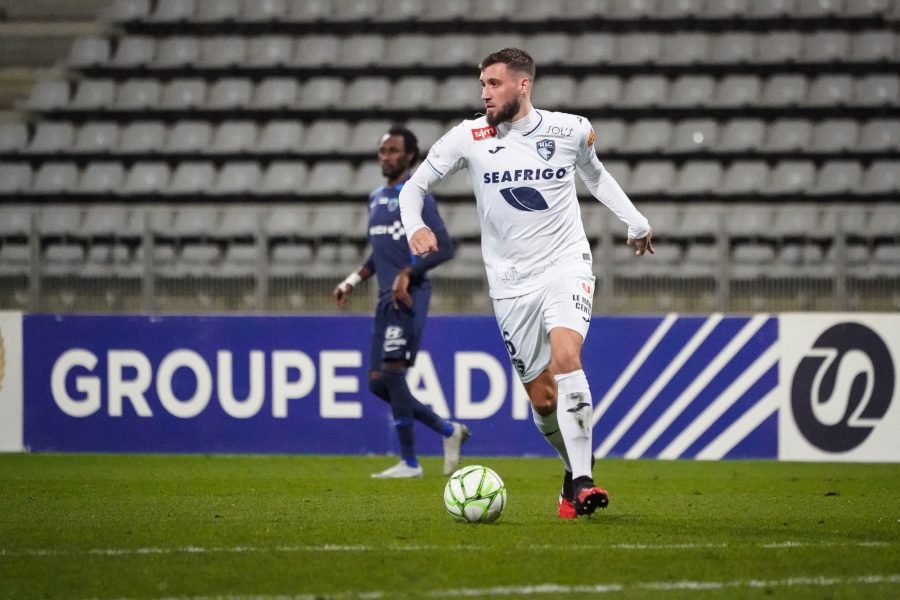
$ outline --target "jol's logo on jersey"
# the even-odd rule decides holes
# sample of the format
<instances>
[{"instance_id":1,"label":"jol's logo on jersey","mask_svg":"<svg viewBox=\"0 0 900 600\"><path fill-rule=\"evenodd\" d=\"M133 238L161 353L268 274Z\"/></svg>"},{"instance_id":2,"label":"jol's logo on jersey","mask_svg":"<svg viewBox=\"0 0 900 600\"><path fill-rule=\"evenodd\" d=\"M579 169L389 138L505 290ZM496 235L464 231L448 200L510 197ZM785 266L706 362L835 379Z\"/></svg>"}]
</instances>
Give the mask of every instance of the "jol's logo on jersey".
<instances>
[{"instance_id":1,"label":"jol's logo on jersey","mask_svg":"<svg viewBox=\"0 0 900 600\"><path fill-rule=\"evenodd\" d=\"M497 136L497 131L495 127L491 126L487 126L481 128L471 129L471 133L474 140L479 141L491 138Z\"/></svg>"},{"instance_id":2,"label":"jol's logo on jersey","mask_svg":"<svg viewBox=\"0 0 900 600\"><path fill-rule=\"evenodd\" d=\"M536 142L536 148L539 155L545 160L549 161L552 156L554 155L556 147L555 140L551 139L543 139Z\"/></svg>"}]
</instances>

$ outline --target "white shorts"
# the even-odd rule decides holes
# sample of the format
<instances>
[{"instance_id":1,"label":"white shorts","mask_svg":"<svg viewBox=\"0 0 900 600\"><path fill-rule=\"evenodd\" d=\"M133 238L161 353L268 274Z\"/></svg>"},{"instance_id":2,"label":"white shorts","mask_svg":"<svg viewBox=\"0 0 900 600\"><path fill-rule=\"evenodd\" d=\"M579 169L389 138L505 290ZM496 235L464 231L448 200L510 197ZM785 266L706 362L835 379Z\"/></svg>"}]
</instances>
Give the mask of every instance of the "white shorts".
<instances>
[{"instance_id":1,"label":"white shorts","mask_svg":"<svg viewBox=\"0 0 900 600\"><path fill-rule=\"evenodd\" d=\"M584 340L588 331L592 312L592 303L595 281L590 264L576 264L563 268L558 277L543 288L518 297L493 299L494 312L511 361L523 383L527 383L538 377L549 365L551 358L549 331L557 327L564 327L579 332Z\"/></svg>"}]
</instances>

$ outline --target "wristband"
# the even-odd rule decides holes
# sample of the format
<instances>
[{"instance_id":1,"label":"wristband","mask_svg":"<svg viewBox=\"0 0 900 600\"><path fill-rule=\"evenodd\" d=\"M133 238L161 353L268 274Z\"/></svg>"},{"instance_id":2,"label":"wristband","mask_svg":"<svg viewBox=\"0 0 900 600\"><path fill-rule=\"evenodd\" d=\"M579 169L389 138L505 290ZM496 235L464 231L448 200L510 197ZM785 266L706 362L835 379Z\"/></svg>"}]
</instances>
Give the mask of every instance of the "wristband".
<instances>
[{"instance_id":1,"label":"wristband","mask_svg":"<svg viewBox=\"0 0 900 600\"><path fill-rule=\"evenodd\" d=\"M355 288L360 282L361 284L362 279L357 272L354 272L349 275L340 283L340 287L343 287L344 285L348 285Z\"/></svg>"}]
</instances>

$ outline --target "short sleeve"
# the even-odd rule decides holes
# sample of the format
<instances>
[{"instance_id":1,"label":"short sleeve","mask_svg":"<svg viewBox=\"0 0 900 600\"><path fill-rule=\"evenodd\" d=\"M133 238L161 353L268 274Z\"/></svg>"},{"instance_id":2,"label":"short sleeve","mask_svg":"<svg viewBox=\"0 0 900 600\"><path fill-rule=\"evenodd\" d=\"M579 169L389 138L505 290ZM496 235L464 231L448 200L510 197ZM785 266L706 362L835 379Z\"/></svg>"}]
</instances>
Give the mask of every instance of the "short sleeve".
<instances>
[{"instance_id":1,"label":"short sleeve","mask_svg":"<svg viewBox=\"0 0 900 600\"><path fill-rule=\"evenodd\" d=\"M443 177L465 166L465 125L461 123L446 133L432 146L425 160L425 164L439 177Z\"/></svg>"}]
</instances>

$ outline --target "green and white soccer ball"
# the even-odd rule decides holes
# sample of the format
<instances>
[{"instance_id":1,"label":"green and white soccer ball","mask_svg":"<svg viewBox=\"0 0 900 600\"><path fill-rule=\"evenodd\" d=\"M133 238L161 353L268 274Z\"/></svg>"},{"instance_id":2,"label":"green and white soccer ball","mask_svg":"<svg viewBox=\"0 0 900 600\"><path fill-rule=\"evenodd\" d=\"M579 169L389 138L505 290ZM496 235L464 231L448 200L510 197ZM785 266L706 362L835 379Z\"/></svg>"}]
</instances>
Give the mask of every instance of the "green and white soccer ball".
<instances>
[{"instance_id":1,"label":"green and white soccer ball","mask_svg":"<svg viewBox=\"0 0 900 600\"><path fill-rule=\"evenodd\" d=\"M497 473L490 468L478 465L464 466L451 475L444 489L444 502L446 510L458 521L473 523L491 523L499 518L507 500L507 493L504 483Z\"/></svg>"}]
</instances>

